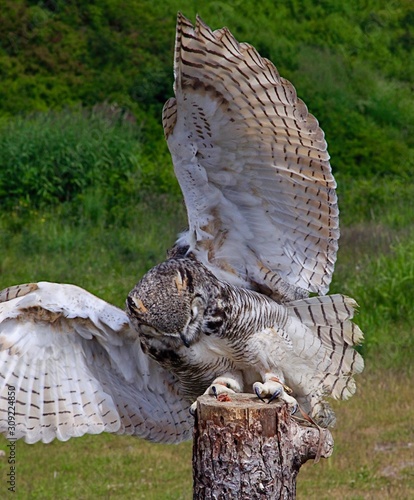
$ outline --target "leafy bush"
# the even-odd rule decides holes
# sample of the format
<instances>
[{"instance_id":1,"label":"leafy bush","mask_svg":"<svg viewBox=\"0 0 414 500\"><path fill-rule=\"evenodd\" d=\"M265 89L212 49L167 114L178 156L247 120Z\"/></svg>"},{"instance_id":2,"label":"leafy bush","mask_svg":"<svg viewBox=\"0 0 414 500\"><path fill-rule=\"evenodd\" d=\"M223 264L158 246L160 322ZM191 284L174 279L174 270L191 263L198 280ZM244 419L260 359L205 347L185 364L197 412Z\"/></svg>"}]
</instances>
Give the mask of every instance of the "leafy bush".
<instances>
[{"instance_id":1,"label":"leafy bush","mask_svg":"<svg viewBox=\"0 0 414 500\"><path fill-rule=\"evenodd\" d=\"M281 75L291 80L326 132L335 172L356 178L402 176L410 175L414 166L414 104L412 98L412 85L414 70L412 21L414 16L411 2L390 3L385 0L375 0L365 3L353 0L349 2L300 0L227 1L207 1L199 5L189 0L154 2L150 0L105 0L86 2L4 0L0 14L0 114L11 114L60 109L78 104L88 107L106 101L125 107L144 120L143 132L150 142L162 134L159 127L161 107L172 92L172 68L175 18L178 8L194 21L196 10L211 27L217 28L227 25L239 41L248 41L275 63Z\"/></svg>"},{"instance_id":2,"label":"leafy bush","mask_svg":"<svg viewBox=\"0 0 414 500\"><path fill-rule=\"evenodd\" d=\"M160 193L174 190L174 177L164 142L153 154L143 146L139 125L129 123L128 119L134 121L131 115L123 115L121 109L104 106L98 111L87 113L83 111L41 114L10 120L0 129L0 204L7 209L32 209L75 200L79 203L93 190L108 201L108 206L112 207L139 195L143 191Z\"/></svg>"}]
</instances>

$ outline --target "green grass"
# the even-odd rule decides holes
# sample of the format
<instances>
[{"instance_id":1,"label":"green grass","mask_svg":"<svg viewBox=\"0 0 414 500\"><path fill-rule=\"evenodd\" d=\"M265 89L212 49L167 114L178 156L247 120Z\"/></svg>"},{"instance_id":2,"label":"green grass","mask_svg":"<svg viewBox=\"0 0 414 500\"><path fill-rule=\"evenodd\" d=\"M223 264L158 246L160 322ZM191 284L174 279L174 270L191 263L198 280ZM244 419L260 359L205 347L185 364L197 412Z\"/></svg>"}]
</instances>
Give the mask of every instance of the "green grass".
<instances>
[{"instance_id":1,"label":"green grass","mask_svg":"<svg viewBox=\"0 0 414 500\"><path fill-rule=\"evenodd\" d=\"M413 452L414 433L412 424L414 417L413 399L414 391L409 377L367 367L366 371L358 380L358 392L351 400L335 404L338 420L337 427L333 432L335 445L333 457L316 464L309 462L302 467L298 477L298 500L305 499L323 500L344 499L348 500L394 498L409 500L414 497ZM165 499L192 499L191 442L178 445L159 445L130 437L99 435L73 439L66 443L54 442L48 445L28 445L17 441L17 490L15 498L24 499L53 499L128 498L152 500ZM0 458L0 496L5 492L5 479L8 471L6 439L0 438L0 449L6 451L6 456Z\"/></svg>"},{"instance_id":2,"label":"green grass","mask_svg":"<svg viewBox=\"0 0 414 500\"><path fill-rule=\"evenodd\" d=\"M413 226L414 200L414 183L409 173L405 176L374 177L360 175L355 177L336 175L338 184L341 222L342 227L354 227L367 223L371 226L383 226L385 232L399 230L402 235Z\"/></svg>"},{"instance_id":3,"label":"green grass","mask_svg":"<svg viewBox=\"0 0 414 500\"><path fill-rule=\"evenodd\" d=\"M163 445L145 442L136 438L103 434L98 436L85 436L65 443L55 442L48 445L28 445L18 441L16 451L16 478L17 488L15 497L21 499L61 499L76 498L80 499L103 498L168 499L190 499L192 486L191 469L191 443L183 443L179 445ZM4 456L0 461L0 494L3 499L6 490L6 475L9 469ZM7 459L7 440L0 438L0 449L5 450Z\"/></svg>"},{"instance_id":4,"label":"green grass","mask_svg":"<svg viewBox=\"0 0 414 500\"><path fill-rule=\"evenodd\" d=\"M74 283L122 307L127 294L146 271L165 258L167 249L174 243L177 233L185 228L185 215L182 203L166 195L148 196L146 200L118 208L125 220L125 224L108 223L107 218L111 218L107 212L98 210L106 202L91 193L83 202L87 205L94 204L93 216L89 219L87 211L92 208L85 209L81 218L67 216L66 207L57 207L27 215L21 219L13 214L0 219L0 289L9 284L44 280L49 281Z\"/></svg>"},{"instance_id":5,"label":"green grass","mask_svg":"<svg viewBox=\"0 0 414 500\"><path fill-rule=\"evenodd\" d=\"M338 419L336 428L333 432L335 443L333 457L316 465L311 462L305 463L298 476L298 500L308 498L318 500L343 499L350 500L399 498L398 500L409 500L414 497L413 453L414 431L412 424L414 416L413 400L414 389L407 374L394 374L368 364L363 375L358 378L358 392L351 400L334 404Z\"/></svg>"},{"instance_id":6,"label":"green grass","mask_svg":"<svg viewBox=\"0 0 414 500\"><path fill-rule=\"evenodd\" d=\"M365 331L366 339L363 349L367 370L358 378L358 393L349 401L335 404L338 417L337 428L334 432L335 450L332 458L317 465L310 463L303 467L298 478L298 498L323 499L337 498L356 499L386 498L394 491L396 498L409 500L414 494L414 483L412 473L413 414L412 359L412 311L410 307L413 245L407 229L393 231L380 226L366 224L343 229L343 238L333 289L357 297L361 307L357 320ZM75 283L122 307L127 293L146 270L163 259L176 234L185 224L184 206L174 197L159 195L125 208L130 216L120 228L108 223L104 200L99 210L99 198L93 197L95 205L94 215L91 219L86 212L81 220L67 216L68 210L64 205L28 214L18 223L16 219L2 217L0 229L1 264L0 287L15 283L44 279ZM66 443L55 442L49 445L17 443L17 498L85 498L190 499L192 487L191 466L191 442L176 446L155 444L132 438L102 435L74 439ZM8 468L4 458L0 458L0 474L5 478ZM8 452L3 438L0 448Z\"/></svg>"},{"instance_id":7,"label":"green grass","mask_svg":"<svg viewBox=\"0 0 414 500\"><path fill-rule=\"evenodd\" d=\"M79 108L56 113L35 114L26 118L18 117L3 123L0 127L0 206L10 211L19 213L67 202L75 202L74 208L85 212L87 217L94 218L94 196L100 198L98 210L103 207L108 211L137 200L139 193L179 193L172 169L168 168L170 160L165 143L160 133L160 148L156 142L149 149L142 137L141 126L132 115L115 106L101 105L90 111ZM119 211L115 215L118 224L121 215ZM84 212L74 215L83 216Z\"/></svg>"},{"instance_id":8,"label":"green grass","mask_svg":"<svg viewBox=\"0 0 414 500\"><path fill-rule=\"evenodd\" d=\"M405 370L409 373L413 374L412 355L414 348L414 311L413 307L414 287L414 227L410 226L400 229L392 229L384 225L377 225L371 222L343 228L339 255L331 291L343 293L356 299L360 307L356 320L366 335L361 350L366 359L379 369Z\"/></svg>"}]
</instances>

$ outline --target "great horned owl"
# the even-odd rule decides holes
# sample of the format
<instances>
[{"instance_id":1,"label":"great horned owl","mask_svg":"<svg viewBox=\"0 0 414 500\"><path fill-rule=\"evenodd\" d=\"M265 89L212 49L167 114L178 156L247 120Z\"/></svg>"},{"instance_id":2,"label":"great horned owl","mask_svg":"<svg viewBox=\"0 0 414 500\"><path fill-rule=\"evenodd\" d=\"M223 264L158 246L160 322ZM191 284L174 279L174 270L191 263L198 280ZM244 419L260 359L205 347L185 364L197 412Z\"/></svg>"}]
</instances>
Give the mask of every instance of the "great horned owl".
<instances>
[{"instance_id":1,"label":"great horned owl","mask_svg":"<svg viewBox=\"0 0 414 500\"><path fill-rule=\"evenodd\" d=\"M344 400L355 392L355 384L351 373L360 372L363 366L361 356L350 346L361 340L360 329L350 321L355 305L353 300L340 295L302 299L281 304L263 294L227 283L218 279L199 260L189 257L172 258L151 269L128 295L127 312L134 327L139 331L143 351L169 371L177 376L182 394L189 402L195 401L202 392L251 392L253 388L260 397L267 396L285 399L295 412L297 404L322 426L334 425L334 414L324 399L327 394ZM292 387L294 398L285 392L285 386Z\"/></svg>"},{"instance_id":2,"label":"great horned owl","mask_svg":"<svg viewBox=\"0 0 414 500\"><path fill-rule=\"evenodd\" d=\"M175 50L175 97L165 104L163 118L165 134L187 207L189 227L178 239L167 260L149 271L128 296L126 313L75 286L43 282L11 287L0 293L0 430L8 435L7 408L10 391L16 403L14 437L31 442L48 441L104 431L138 435L155 441L176 442L191 437L192 418L187 410L202 392L255 391L259 397L282 398L295 410L298 404L324 427L332 424L335 418L324 397L346 398L355 392L354 374L363 370L362 358L352 347L363 339L360 330L351 322L356 302L341 295L324 296L331 280L339 237L337 199L323 132L289 82L281 78L271 62L261 57L252 46L237 42L227 29L212 31L198 18L195 27L179 14ZM321 296L308 298L311 291Z\"/></svg>"}]
</instances>

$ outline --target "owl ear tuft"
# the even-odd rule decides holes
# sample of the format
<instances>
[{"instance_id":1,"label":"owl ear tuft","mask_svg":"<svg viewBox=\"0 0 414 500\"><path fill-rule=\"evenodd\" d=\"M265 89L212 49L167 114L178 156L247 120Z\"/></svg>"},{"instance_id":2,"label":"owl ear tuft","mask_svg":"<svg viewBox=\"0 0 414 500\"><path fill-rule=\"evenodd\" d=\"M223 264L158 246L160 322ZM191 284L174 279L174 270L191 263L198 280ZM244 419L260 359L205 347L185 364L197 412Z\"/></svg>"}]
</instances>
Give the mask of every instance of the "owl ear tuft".
<instances>
[{"instance_id":1,"label":"owl ear tuft","mask_svg":"<svg viewBox=\"0 0 414 500\"><path fill-rule=\"evenodd\" d=\"M173 280L176 287L179 295L181 295L182 292L186 290L188 282L188 278L187 277L183 277L180 271L177 271L177 272Z\"/></svg>"},{"instance_id":2,"label":"owl ear tuft","mask_svg":"<svg viewBox=\"0 0 414 500\"><path fill-rule=\"evenodd\" d=\"M148 310L145 306L141 299L138 297L132 297L130 294L127 299L127 302L130 309L140 314L144 314L144 313L148 312Z\"/></svg>"}]
</instances>

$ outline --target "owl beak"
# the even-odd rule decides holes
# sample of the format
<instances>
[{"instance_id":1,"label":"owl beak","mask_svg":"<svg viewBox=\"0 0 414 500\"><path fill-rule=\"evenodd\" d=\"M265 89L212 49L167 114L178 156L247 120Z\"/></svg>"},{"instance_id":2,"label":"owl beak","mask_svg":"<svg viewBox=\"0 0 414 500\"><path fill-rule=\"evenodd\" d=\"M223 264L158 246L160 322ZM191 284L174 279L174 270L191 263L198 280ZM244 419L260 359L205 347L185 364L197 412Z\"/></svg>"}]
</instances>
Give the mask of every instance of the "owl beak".
<instances>
[{"instance_id":1,"label":"owl beak","mask_svg":"<svg viewBox=\"0 0 414 500\"><path fill-rule=\"evenodd\" d=\"M181 332L180 335L181 338L185 347L189 348L190 347L190 343L189 340L183 332Z\"/></svg>"}]
</instances>

